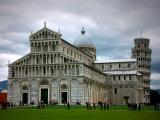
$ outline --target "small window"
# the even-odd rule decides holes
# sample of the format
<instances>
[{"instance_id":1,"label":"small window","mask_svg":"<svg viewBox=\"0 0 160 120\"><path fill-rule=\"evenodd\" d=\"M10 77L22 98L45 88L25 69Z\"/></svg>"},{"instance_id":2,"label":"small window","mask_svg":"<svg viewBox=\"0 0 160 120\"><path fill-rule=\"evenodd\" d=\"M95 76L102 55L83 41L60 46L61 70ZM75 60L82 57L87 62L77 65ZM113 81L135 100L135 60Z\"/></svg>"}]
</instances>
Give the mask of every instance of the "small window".
<instances>
[{"instance_id":1,"label":"small window","mask_svg":"<svg viewBox=\"0 0 160 120\"><path fill-rule=\"evenodd\" d=\"M51 73L53 76L54 71L53 67L51 65Z\"/></svg>"},{"instance_id":2,"label":"small window","mask_svg":"<svg viewBox=\"0 0 160 120\"><path fill-rule=\"evenodd\" d=\"M71 50L71 52L71 57L73 54Z\"/></svg>"},{"instance_id":3,"label":"small window","mask_svg":"<svg viewBox=\"0 0 160 120\"><path fill-rule=\"evenodd\" d=\"M145 49L147 46L145 43L144 45Z\"/></svg>"},{"instance_id":4,"label":"small window","mask_svg":"<svg viewBox=\"0 0 160 120\"><path fill-rule=\"evenodd\" d=\"M115 76L113 76L113 80L115 80Z\"/></svg>"},{"instance_id":5,"label":"small window","mask_svg":"<svg viewBox=\"0 0 160 120\"><path fill-rule=\"evenodd\" d=\"M118 77L119 77L119 80L121 80L120 74Z\"/></svg>"},{"instance_id":6,"label":"small window","mask_svg":"<svg viewBox=\"0 0 160 120\"><path fill-rule=\"evenodd\" d=\"M110 69L112 69L112 65L110 65Z\"/></svg>"},{"instance_id":7,"label":"small window","mask_svg":"<svg viewBox=\"0 0 160 120\"><path fill-rule=\"evenodd\" d=\"M67 68L65 66L65 76L67 73Z\"/></svg>"},{"instance_id":8,"label":"small window","mask_svg":"<svg viewBox=\"0 0 160 120\"><path fill-rule=\"evenodd\" d=\"M131 80L131 75L129 75L129 80Z\"/></svg>"},{"instance_id":9,"label":"small window","mask_svg":"<svg viewBox=\"0 0 160 120\"><path fill-rule=\"evenodd\" d=\"M12 73L12 77L14 77L15 76L14 71L13 69Z\"/></svg>"},{"instance_id":10,"label":"small window","mask_svg":"<svg viewBox=\"0 0 160 120\"><path fill-rule=\"evenodd\" d=\"M132 67L130 66L132 65L128 64L128 68Z\"/></svg>"},{"instance_id":11,"label":"small window","mask_svg":"<svg viewBox=\"0 0 160 120\"><path fill-rule=\"evenodd\" d=\"M121 68L121 64L119 64L119 68Z\"/></svg>"},{"instance_id":12,"label":"small window","mask_svg":"<svg viewBox=\"0 0 160 120\"><path fill-rule=\"evenodd\" d=\"M102 63L102 71L104 69L104 65Z\"/></svg>"},{"instance_id":13,"label":"small window","mask_svg":"<svg viewBox=\"0 0 160 120\"><path fill-rule=\"evenodd\" d=\"M26 67L26 76L28 73L28 71Z\"/></svg>"},{"instance_id":14,"label":"small window","mask_svg":"<svg viewBox=\"0 0 160 120\"><path fill-rule=\"evenodd\" d=\"M114 89L114 94L117 95L117 88Z\"/></svg>"},{"instance_id":15,"label":"small window","mask_svg":"<svg viewBox=\"0 0 160 120\"><path fill-rule=\"evenodd\" d=\"M47 68L43 67L43 74L46 74L46 69Z\"/></svg>"}]
</instances>

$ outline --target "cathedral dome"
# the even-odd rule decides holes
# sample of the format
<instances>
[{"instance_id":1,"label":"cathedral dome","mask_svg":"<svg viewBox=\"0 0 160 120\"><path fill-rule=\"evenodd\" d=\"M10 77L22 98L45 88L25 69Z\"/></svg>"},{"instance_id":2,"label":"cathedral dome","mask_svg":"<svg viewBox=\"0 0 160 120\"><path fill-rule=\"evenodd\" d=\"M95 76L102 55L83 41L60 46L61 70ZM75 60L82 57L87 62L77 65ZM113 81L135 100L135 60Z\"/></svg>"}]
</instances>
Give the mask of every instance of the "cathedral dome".
<instances>
[{"instance_id":1,"label":"cathedral dome","mask_svg":"<svg viewBox=\"0 0 160 120\"><path fill-rule=\"evenodd\" d=\"M81 35L78 36L75 41L74 44L76 47L90 47L95 48L94 44L92 42L88 36L86 34L85 36L85 31L84 26L81 31Z\"/></svg>"}]
</instances>

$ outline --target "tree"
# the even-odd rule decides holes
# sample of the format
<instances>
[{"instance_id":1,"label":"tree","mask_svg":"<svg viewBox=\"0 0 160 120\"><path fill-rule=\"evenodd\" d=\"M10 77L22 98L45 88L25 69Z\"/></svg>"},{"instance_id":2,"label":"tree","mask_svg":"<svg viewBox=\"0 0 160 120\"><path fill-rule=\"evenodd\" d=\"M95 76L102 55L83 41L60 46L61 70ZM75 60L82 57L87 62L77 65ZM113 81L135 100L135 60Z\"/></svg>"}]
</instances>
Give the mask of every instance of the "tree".
<instances>
[{"instance_id":1,"label":"tree","mask_svg":"<svg viewBox=\"0 0 160 120\"><path fill-rule=\"evenodd\" d=\"M150 93L150 103L153 105L159 103L160 103L160 92L159 94L158 90L151 90Z\"/></svg>"}]
</instances>

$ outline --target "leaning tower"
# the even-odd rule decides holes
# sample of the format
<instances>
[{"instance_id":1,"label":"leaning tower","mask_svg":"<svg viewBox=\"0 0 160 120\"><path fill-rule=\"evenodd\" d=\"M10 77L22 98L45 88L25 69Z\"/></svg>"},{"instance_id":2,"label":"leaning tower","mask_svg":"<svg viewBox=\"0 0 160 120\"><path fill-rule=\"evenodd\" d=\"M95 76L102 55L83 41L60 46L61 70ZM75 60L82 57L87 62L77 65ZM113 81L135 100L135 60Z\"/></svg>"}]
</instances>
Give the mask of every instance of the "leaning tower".
<instances>
[{"instance_id":1,"label":"leaning tower","mask_svg":"<svg viewBox=\"0 0 160 120\"><path fill-rule=\"evenodd\" d=\"M143 82L142 80L143 85L144 97L144 103L149 103L150 87L150 83L151 67L151 55L152 51L149 47L149 44L150 40L146 38L137 38L135 39L134 40L134 48L132 48L132 58L136 58L137 60L138 67L138 71L143 75Z\"/></svg>"}]
</instances>

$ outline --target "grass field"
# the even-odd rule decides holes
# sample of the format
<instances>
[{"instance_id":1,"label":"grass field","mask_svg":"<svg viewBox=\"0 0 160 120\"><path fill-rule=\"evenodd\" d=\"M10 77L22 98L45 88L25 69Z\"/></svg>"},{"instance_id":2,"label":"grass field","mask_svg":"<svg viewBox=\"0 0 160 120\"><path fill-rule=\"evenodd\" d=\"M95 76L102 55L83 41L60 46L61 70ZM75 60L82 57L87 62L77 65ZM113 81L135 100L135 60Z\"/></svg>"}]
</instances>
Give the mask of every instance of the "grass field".
<instances>
[{"instance_id":1,"label":"grass field","mask_svg":"<svg viewBox=\"0 0 160 120\"><path fill-rule=\"evenodd\" d=\"M17 108L2 110L0 110L0 120L160 120L160 112L155 112L152 110L142 110L141 112L137 111L129 111L125 109L121 110L120 110L121 108L119 106L113 107L110 111L97 109L95 110L87 110L83 108L85 107L81 107L75 108L77 107L72 107L72 109L68 110L67 110L66 106L55 106L55 108L47 107L43 109L29 108ZM117 109L120 108L119 110Z\"/></svg>"}]
</instances>

